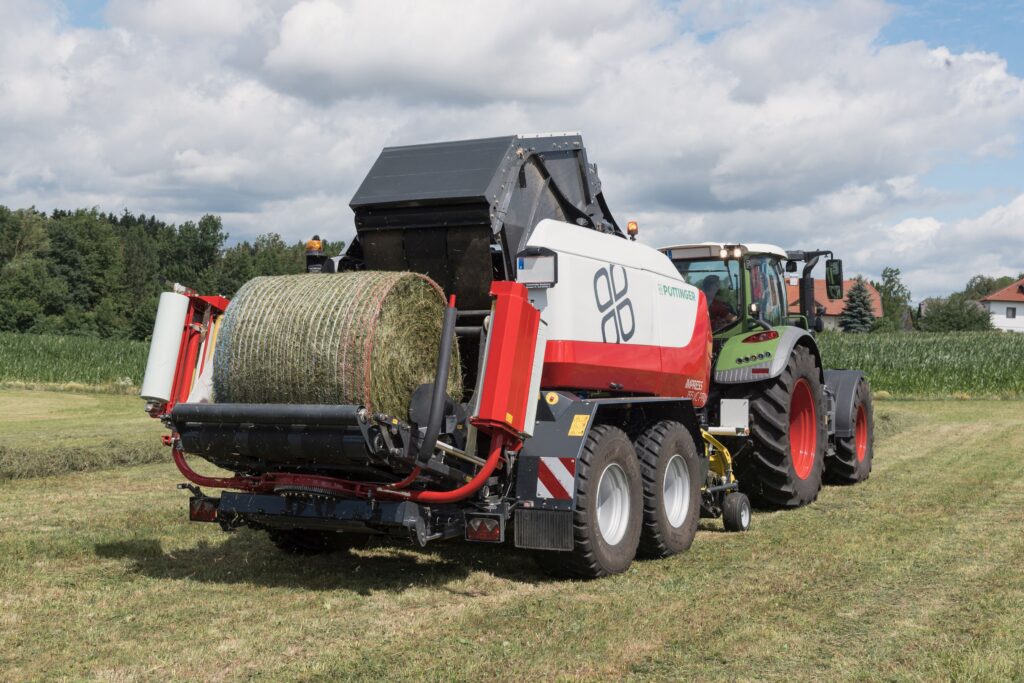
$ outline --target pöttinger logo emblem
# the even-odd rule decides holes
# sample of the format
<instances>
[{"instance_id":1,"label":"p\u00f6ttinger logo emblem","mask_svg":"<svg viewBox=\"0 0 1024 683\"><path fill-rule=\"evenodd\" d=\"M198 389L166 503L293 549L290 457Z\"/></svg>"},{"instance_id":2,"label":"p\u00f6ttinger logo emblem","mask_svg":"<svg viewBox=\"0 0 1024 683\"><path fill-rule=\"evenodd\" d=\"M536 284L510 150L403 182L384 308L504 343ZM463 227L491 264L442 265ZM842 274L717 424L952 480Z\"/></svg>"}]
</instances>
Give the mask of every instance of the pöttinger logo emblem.
<instances>
[{"instance_id":1,"label":"p\u00f6ttinger logo emblem","mask_svg":"<svg viewBox=\"0 0 1024 683\"><path fill-rule=\"evenodd\" d=\"M594 294L599 313L603 314L601 328L603 341L615 343L630 341L635 332L635 319L633 306L628 296L628 277L626 269L622 265L610 264L597 270L594 277Z\"/></svg>"}]
</instances>

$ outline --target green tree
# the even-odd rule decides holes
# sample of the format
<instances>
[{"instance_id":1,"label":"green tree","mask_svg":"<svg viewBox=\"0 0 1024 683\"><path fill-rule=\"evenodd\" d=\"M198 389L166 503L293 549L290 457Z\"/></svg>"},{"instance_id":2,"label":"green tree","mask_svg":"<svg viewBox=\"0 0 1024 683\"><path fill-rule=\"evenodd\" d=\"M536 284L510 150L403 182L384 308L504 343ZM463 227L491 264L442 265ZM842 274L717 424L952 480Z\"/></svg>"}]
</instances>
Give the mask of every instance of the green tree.
<instances>
[{"instance_id":1,"label":"green tree","mask_svg":"<svg viewBox=\"0 0 1024 683\"><path fill-rule=\"evenodd\" d=\"M0 268L6 263L20 256L38 255L47 252L49 241L47 229L47 217L33 208L13 211L4 206L0 205Z\"/></svg>"},{"instance_id":2,"label":"green tree","mask_svg":"<svg viewBox=\"0 0 1024 683\"><path fill-rule=\"evenodd\" d=\"M911 293L908 287L902 282L900 269L888 266L883 269L881 281L871 283L879 293L881 299L883 318L874 323L874 330L892 331L904 328L903 322L911 299Z\"/></svg>"},{"instance_id":3,"label":"green tree","mask_svg":"<svg viewBox=\"0 0 1024 683\"><path fill-rule=\"evenodd\" d=\"M47 261L35 256L22 256L10 261L0 269L0 330L21 332L40 331L53 326L53 319L63 315L69 291L64 280L51 274Z\"/></svg>"},{"instance_id":4,"label":"green tree","mask_svg":"<svg viewBox=\"0 0 1024 683\"><path fill-rule=\"evenodd\" d=\"M855 283L849 290L844 308L839 318L839 325L844 332L861 333L870 332L875 319L872 310L872 304L869 291L863 278L858 276Z\"/></svg>"},{"instance_id":5,"label":"green tree","mask_svg":"<svg viewBox=\"0 0 1024 683\"><path fill-rule=\"evenodd\" d=\"M975 301L968 298L963 292L952 295L946 299L935 299L930 302L920 322L922 330L930 332L965 331L980 331L993 329L989 313Z\"/></svg>"}]
</instances>

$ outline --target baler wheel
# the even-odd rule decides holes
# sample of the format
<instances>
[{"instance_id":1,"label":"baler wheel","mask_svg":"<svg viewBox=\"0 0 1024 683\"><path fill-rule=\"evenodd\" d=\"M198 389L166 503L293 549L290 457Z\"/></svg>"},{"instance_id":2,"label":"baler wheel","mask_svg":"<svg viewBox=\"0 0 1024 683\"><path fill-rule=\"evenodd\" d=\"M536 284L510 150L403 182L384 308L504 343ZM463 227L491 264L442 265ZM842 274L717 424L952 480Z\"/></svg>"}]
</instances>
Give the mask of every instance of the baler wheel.
<instances>
[{"instance_id":1,"label":"baler wheel","mask_svg":"<svg viewBox=\"0 0 1024 683\"><path fill-rule=\"evenodd\" d=\"M853 484L866 480L871 472L873 461L873 406L870 388L866 380L862 379L857 384L852 408L854 417L854 432L850 437L835 439L835 452L825 460L825 480L831 484Z\"/></svg>"},{"instance_id":2,"label":"baler wheel","mask_svg":"<svg viewBox=\"0 0 1024 683\"><path fill-rule=\"evenodd\" d=\"M631 565L639 544L642 523L643 501L640 466L634 447L623 430L607 425L597 425L591 429L576 465L576 503L573 515L573 549L568 552L543 551L536 554L537 561L545 571L555 576L591 579L623 572Z\"/></svg>"},{"instance_id":3,"label":"baler wheel","mask_svg":"<svg viewBox=\"0 0 1024 683\"><path fill-rule=\"evenodd\" d=\"M753 448L748 448L737 455L735 467L741 490L755 502L767 507L784 508L799 507L815 500L821 487L827 438L823 394L818 365L810 350L803 346L797 346L791 355L786 368L777 378L742 387L749 394Z\"/></svg>"},{"instance_id":4,"label":"baler wheel","mask_svg":"<svg viewBox=\"0 0 1024 683\"><path fill-rule=\"evenodd\" d=\"M690 433L683 424L673 421L661 421L643 431L634 443L641 467L644 493L643 524L640 543L640 554L646 557L665 557L687 550L693 541L700 518L701 480L696 448Z\"/></svg>"},{"instance_id":5,"label":"baler wheel","mask_svg":"<svg viewBox=\"0 0 1024 683\"><path fill-rule=\"evenodd\" d=\"M370 538L369 534L335 532L312 529L274 529L267 532L271 540L280 550L291 554L304 555L312 555L348 551L352 549L365 547Z\"/></svg>"}]
</instances>

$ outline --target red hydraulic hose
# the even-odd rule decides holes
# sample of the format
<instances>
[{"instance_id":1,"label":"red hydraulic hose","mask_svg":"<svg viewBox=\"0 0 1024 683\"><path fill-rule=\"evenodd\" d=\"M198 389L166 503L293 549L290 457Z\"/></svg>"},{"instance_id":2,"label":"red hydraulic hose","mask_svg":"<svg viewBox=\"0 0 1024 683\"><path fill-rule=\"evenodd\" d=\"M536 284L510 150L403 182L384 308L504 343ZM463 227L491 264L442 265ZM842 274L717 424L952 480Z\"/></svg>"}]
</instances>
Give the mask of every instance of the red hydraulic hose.
<instances>
[{"instance_id":1,"label":"red hydraulic hose","mask_svg":"<svg viewBox=\"0 0 1024 683\"><path fill-rule=\"evenodd\" d=\"M498 434L493 435L491 451L483 467L470 482L456 489L449 491L420 491L410 493L409 500L420 502L447 503L460 501L470 496L480 489L495 470L500 460L504 444L504 435Z\"/></svg>"},{"instance_id":2,"label":"red hydraulic hose","mask_svg":"<svg viewBox=\"0 0 1024 683\"><path fill-rule=\"evenodd\" d=\"M493 437L491 451L481 470L465 485L451 491L420 491L410 492L399 490L411 484L421 472L417 467L406 479L391 485L368 484L321 476L284 473L269 473L255 477L238 476L227 478L208 477L195 472L188 464L179 448L172 447L173 459L180 472L188 479L199 486L245 490L255 492L271 491L280 486L303 486L323 489L344 495L368 498L373 495L398 497L416 502L447 503L461 501L477 492L493 473L500 461L504 443L504 435L498 434Z\"/></svg>"}]
</instances>

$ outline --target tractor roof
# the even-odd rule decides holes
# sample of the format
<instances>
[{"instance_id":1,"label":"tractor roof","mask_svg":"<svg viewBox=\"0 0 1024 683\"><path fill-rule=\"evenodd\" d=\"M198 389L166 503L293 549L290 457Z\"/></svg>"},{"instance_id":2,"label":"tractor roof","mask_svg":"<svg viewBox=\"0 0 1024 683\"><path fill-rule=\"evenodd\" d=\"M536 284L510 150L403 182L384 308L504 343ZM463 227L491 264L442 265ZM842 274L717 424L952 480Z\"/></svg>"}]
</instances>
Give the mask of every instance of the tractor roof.
<instances>
[{"instance_id":1,"label":"tractor roof","mask_svg":"<svg viewBox=\"0 0 1024 683\"><path fill-rule=\"evenodd\" d=\"M664 252L672 259L671 251L689 249L696 247L711 247L716 257L719 250L727 246L736 246L736 243L707 242L695 243L661 247L660 251ZM741 243L741 245L747 249L748 253L757 254L770 254L786 258L787 256L786 251L777 246L763 243Z\"/></svg>"}]
</instances>

